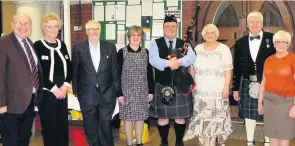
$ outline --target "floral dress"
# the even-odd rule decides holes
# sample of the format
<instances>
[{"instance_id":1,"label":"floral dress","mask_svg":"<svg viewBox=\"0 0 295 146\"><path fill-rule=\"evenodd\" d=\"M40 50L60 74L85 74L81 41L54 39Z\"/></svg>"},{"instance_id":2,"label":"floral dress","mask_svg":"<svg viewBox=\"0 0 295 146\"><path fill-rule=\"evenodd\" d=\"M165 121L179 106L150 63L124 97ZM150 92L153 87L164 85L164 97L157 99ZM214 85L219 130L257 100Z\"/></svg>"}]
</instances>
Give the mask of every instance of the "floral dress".
<instances>
[{"instance_id":1,"label":"floral dress","mask_svg":"<svg viewBox=\"0 0 295 146\"><path fill-rule=\"evenodd\" d=\"M229 48L225 45L220 43L214 50L210 51L204 50L204 43L195 47L195 49L197 56L196 62L194 64L195 73L194 78L197 85L194 91L194 114L192 118L187 131L184 137L184 140L189 140L199 136L199 141L203 144L209 141L210 137L217 136L218 138L218 142L222 144L232 132L231 123L229 103L229 99L222 99L222 92L224 87L225 81L225 71L232 70L233 68L232 60L232 56Z\"/></svg>"}]
</instances>

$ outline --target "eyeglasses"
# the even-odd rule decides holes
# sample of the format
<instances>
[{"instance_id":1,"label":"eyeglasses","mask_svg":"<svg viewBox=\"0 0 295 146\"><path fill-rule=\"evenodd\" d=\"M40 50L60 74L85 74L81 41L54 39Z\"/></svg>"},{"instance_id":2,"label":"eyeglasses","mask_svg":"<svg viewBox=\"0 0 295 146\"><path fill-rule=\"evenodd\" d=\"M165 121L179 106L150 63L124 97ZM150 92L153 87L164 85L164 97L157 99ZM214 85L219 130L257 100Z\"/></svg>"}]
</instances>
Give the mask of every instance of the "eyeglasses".
<instances>
[{"instance_id":1,"label":"eyeglasses","mask_svg":"<svg viewBox=\"0 0 295 146\"><path fill-rule=\"evenodd\" d=\"M61 27L57 26L45 26L46 28L51 29L59 29Z\"/></svg>"},{"instance_id":2,"label":"eyeglasses","mask_svg":"<svg viewBox=\"0 0 295 146\"><path fill-rule=\"evenodd\" d=\"M86 30L91 31L100 31L102 29L100 28L89 28Z\"/></svg>"},{"instance_id":3,"label":"eyeglasses","mask_svg":"<svg viewBox=\"0 0 295 146\"><path fill-rule=\"evenodd\" d=\"M290 43L286 41L275 41L275 43L288 44Z\"/></svg>"},{"instance_id":4,"label":"eyeglasses","mask_svg":"<svg viewBox=\"0 0 295 146\"><path fill-rule=\"evenodd\" d=\"M30 26L30 23L22 23L18 21L19 22L15 22L15 25L20 26L26 27Z\"/></svg>"}]
</instances>

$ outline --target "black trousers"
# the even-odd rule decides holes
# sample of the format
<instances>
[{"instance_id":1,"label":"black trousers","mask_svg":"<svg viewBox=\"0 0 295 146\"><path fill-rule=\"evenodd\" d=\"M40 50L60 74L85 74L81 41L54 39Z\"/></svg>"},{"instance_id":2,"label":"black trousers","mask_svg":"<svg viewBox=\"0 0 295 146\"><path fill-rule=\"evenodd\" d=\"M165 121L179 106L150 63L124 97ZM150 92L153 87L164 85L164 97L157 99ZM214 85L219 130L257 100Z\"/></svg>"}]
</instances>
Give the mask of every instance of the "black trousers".
<instances>
[{"instance_id":1,"label":"black trousers","mask_svg":"<svg viewBox=\"0 0 295 146\"><path fill-rule=\"evenodd\" d=\"M31 131L33 123L34 117L34 96L32 96L31 102L30 104L24 113L20 114L5 113L0 115L0 131L3 142L3 146L29 146L29 143L31 135Z\"/></svg>"},{"instance_id":2,"label":"black trousers","mask_svg":"<svg viewBox=\"0 0 295 146\"><path fill-rule=\"evenodd\" d=\"M113 138L112 133L112 129L111 120L114 109L115 108L107 108L101 107L99 103L97 103L95 107L86 111L82 111L83 120L83 124L85 132L89 146L114 146ZM98 87L97 89L96 87L97 92L92 94L95 98L99 97Z\"/></svg>"},{"instance_id":3,"label":"black trousers","mask_svg":"<svg viewBox=\"0 0 295 146\"><path fill-rule=\"evenodd\" d=\"M40 120L41 120L42 131L44 146L68 146L69 144L68 123L68 116L67 101L67 97L64 99L57 99L52 92L45 90L43 92L43 100L39 109Z\"/></svg>"}]
</instances>

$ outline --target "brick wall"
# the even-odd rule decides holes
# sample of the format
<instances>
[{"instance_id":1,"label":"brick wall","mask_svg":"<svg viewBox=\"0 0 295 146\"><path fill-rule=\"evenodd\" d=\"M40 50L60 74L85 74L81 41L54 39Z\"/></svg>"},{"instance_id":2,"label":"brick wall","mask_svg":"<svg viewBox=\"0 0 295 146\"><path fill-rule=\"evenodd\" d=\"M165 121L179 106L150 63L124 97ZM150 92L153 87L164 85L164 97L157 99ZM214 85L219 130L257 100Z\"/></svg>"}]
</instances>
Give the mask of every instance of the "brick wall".
<instances>
[{"instance_id":1,"label":"brick wall","mask_svg":"<svg viewBox=\"0 0 295 146\"><path fill-rule=\"evenodd\" d=\"M190 22L192 19L193 13L195 12L196 6L196 1L187 0L183 0L182 5L182 35L184 35L187 28L190 23ZM194 42L193 40L192 43ZM193 37L194 39L194 36Z\"/></svg>"},{"instance_id":2,"label":"brick wall","mask_svg":"<svg viewBox=\"0 0 295 146\"><path fill-rule=\"evenodd\" d=\"M91 3L89 4L81 4L81 14L79 14L79 4L71 5L71 10L70 8L71 16L71 36L71 45L73 46L78 43L87 39L87 37L85 29L85 25L88 21L92 19L92 5ZM82 26L82 30L78 31L74 31L74 26L80 26L78 25ZM81 15L81 21L79 21L79 15Z\"/></svg>"}]
</instances>

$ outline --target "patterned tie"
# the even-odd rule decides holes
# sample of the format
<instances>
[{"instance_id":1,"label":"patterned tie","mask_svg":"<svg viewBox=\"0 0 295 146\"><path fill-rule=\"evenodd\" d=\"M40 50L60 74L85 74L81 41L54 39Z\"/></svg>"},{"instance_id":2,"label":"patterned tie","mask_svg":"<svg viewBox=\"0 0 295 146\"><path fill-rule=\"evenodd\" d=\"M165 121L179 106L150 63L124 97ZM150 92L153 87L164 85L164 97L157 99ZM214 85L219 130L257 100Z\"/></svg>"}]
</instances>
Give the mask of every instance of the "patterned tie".
<instances>
[{"instance_id":1,"label":"patterned tie","mask_svg":"<svg viewBox=\"0 0 295 146\"><path fill-rule=\"evenodd\" d=\"M31 70L33 77L33 85L36 90L39 86L39 82L38 71L33 55L29 46L26 40L26 39L21 40L23 41L24 45L25 48L29 59L30 67L31 65Z\"/></svg>"}]
</instances>

